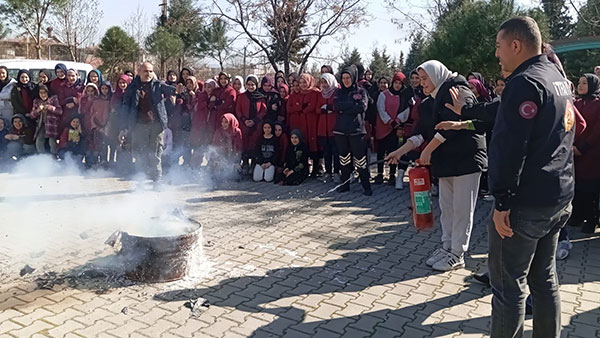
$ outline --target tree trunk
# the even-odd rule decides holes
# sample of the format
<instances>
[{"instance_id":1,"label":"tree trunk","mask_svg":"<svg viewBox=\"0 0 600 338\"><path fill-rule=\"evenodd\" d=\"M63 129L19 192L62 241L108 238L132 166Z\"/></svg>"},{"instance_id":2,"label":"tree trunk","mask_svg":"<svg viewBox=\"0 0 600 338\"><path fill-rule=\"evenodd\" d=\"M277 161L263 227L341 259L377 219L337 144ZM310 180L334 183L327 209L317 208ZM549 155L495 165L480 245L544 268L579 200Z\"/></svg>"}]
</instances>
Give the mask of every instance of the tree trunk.
<instances>
[{"instance_id":1,"label":"tree trunk","mask_svg":"<svg viewBox=\"0 0 600 338\"><path fill-rule=\"evenodd\" d=\"M73 62L78 62L76 54L76 49L74 52L74 47L72 46L69 47L69 51L71 55L71 57Z\"/></svg>"}]
</instances>

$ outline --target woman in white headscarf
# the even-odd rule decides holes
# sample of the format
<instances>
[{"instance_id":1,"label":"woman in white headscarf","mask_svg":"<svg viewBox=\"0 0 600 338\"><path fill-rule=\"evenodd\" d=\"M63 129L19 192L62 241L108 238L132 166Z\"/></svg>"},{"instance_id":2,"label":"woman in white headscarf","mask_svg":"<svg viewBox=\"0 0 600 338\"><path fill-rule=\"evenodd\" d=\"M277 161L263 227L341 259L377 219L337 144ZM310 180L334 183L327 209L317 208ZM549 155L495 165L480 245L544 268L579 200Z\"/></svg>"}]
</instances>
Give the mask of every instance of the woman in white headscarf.
<instances>
[{"instance_id":1,"label":"woman in white headscarf","mask_svg":"<svg viewBox=\"0 0 600 338\"><path fill-rule=\"evenodd\" d=\"M482 131L476 129L472 126L465 130L435 130L435 125L442 121L460 121L462 117L446 107L446 103L452 104L451 88L456 88L467 106L477 102L464 77L450 71L439 61L431 60L420 65L417 69L426 98L421 104L421 116L413 136L409 138L407 143L387 157L391 162L395 162L403 155L427 142L427 146L422 151L420 161L422 165L431 165L432 175L439 178L439 201L441 212L440 220L442 227L442 247L434 251L426 264L437 270L446 271L464 267L464 255L468 248L470 237L481 172L487 165L485 138Z\"/></svg>"},{"instance_id":2,"label":"woman in white headscarf","mask_svg":"<svg viewBox=\"0 0 600 338\"><path fill-rule=\"evenodd\" d=\"M232 83L232 87L235 89L237 96L238 96L246 91L244 85L244 80L242 76L235 76L235 77Z\"/></svg>"}]
</instances>

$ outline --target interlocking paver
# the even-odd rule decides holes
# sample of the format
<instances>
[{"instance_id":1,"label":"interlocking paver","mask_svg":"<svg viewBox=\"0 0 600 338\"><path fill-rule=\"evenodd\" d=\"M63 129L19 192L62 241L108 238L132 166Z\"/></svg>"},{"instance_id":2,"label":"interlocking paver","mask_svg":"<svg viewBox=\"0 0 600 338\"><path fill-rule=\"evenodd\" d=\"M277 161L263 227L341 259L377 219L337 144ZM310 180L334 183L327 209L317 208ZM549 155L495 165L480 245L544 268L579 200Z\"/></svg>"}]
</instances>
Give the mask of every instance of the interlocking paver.
<instances>
[{"instance_id":1,"label":"interlocking paver","mask_svg":"<svg viewBox=\"0 0 600 338\"><path fill-rule=\"evenodd\" d=\"M79 222L76 232L61 233L60 248L46 249L36 273L24 278L0 273L0 311L0 336L42 335L54 337L248 337L453 337L483 337L489 333L491 290L472 282L472 271L486 269L487 235L485 224L491 203L478 201L472 237L472 256L466 256L467 268L444 273L435 273L423 263L439 245L440 231L439 226L428 232L417 232L412 228L407 190L397 191L387 186L375 186L373 198L362 197L354 183L350 194L330 194L314 199L332 186L307 180L301 187L286 187L248 182L226 185L220 190L208 191L200 185L174 186L173 202L181 204L187 212L204 224L204 254L211 265L201 276L185 282L125 285L100 290L85 284L74 286L64 283L49 289L38 289L35 278L45 271L66 271L113 252L100 245L111 232L93 223ZM561 284L563 337L600 337L600 264L593 257L600 256L600 241L595 238L578 241L583 236L572 232L574 247L568 259L557 263ZM108 197L94 194L129 189L132 183L109 178L87 179L86 197L81 199L40 201L37 206L43 210L93 203L105 203ZM5 242L0 242L0 271L19 271L23 262ZM199 296L209 301L209 306L194 314L184 303ZM0 204L0 214L10 217L12 211ZM79 236L85 230L91 238L83 241ZM530 334L532 322L527 319L526 334ZM434 202L434 214L439 218L439 210ZM0 173L0 183L7 178Z\"/></svg>"}]
</instances>

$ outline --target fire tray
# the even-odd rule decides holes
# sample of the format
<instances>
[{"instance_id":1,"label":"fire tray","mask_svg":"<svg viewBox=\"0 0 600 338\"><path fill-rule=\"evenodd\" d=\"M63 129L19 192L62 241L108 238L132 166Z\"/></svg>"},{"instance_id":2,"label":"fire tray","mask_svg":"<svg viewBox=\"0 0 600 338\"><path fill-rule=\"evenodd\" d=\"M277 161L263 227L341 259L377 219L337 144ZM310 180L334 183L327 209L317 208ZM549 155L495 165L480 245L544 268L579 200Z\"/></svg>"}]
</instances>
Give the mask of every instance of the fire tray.
<instances>
[{"instance_id":1,"label":"fire tray","mask_svg":"<svg viewBox=\"0 0 600 338\"><path fill-rule=\"evenodd\" d=\"M202 245L197 241L201 238L201 224L193 219L189 219L192 229L188 232L184 234L176 236L154 237L145 237L132 235L126 232L122 232L120 237L121 247L119 254L123 260L126 271L125 275L132 280L144 282L166 282L178 280L184 278L188 272L190 257L194 252L197 245Z\"/></svg>"}]
</instances>

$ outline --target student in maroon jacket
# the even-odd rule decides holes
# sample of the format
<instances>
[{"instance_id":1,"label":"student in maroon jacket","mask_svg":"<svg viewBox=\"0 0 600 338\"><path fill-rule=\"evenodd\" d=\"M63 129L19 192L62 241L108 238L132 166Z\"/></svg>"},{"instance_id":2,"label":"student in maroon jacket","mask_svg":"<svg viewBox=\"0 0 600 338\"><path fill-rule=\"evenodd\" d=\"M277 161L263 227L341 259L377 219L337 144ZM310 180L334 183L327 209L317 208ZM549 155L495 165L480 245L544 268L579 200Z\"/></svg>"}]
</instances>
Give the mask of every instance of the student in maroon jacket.
<instances>
[{"instance_id":1,"label":"student in maroon jacket","mask_svg":"<svg viewBox=\"0 0 600 338\"><path fill-rule=\"evenodd\" d=\"M50 92L51 95L59 95L59 93L67 80L66 75L67 77L67 70L66 66L62 63L58 63L55 67L55 72L56 78L50 81L48 85Z\"/></svg>"},{"instance_id":2,"label":"student in maroon jacket","mask_svg":"<svg viewBox=\"0 0 600 338\"><path fill-rule=\"evenodd\" d=\"M212 93L209 105L209 110L214 116L215 125L214 128L217 129L220 125L221 117L226 113L235 113L236 103L236 91L230 84L230 76L224 72L220 72L218 78L218 86Z\"/></svg>"},{"instance_id":3,"label":"student in maroon jacket","mask_svg":"<svg viewBox=\"0 0 600 338\"><path fill-rule=\"evenodd\" d=\"M34 136L35 143L38 153L46 153L45 144L47 140L49 144L51 153L55 155L57 154L57 140L59 136L58 126L62 113L62 109L56 95L50 96L48 87L43 85L38 88L38 97L33 102L33 108L29 115L30 118L35 121L36 125Z\"/></svg>"},{"instance_id":4,"label":"student in maroon jacket","mask_svg":"<svg viewBox=\"0 0 600 338\"><path fill-rule=\"evenodd\" d=\"M262 135L262 123L267 112L266 101L266 97L258 89L258 80L256 76L250 74L245 81L246 91L237 99L235 112L237 117L241 123L241 128L244 139L242 158L244 166L249 172L253 169L249 164L249 160L256 157L254 153L258 141Z\"/></svg>"},{"instance_id":5,"label":"student in maroon jacket","mask_svg":"<svg viewBox=\"0 0 600 338\"><path fill-rule=\"evenodd\" d=\"M318 118L317 133L319 145L323 152L325 167L325 179L339 179L339 158L335 142L333 131L336 121L336 115L333 107L334 101L338 88L338 82L331 73L327 72L321 75L320 82L321 93L318 97L317 109L319 113Z\"/></svg>"},{"instance_id":6,"label":"student in maroon jacket","mask_svg":"<svg viewBox=\"0 0 600 338\"><path fill-rule=\"evenodd\" d=\"M209 146L215 131L214 127L215 123L209 119L210 117L208 107L211 94L216 85L215 81L209 78L203 85L202 89L197 92L196 97L196 105L192 116L191 123L190 142L193 150L192 161L192 166L198 169L201 164L208 146Z\"/></svg>"},{"instance_id":7,"label":"student in maroon jacket","mask_svg":"<svg viewBox=\"0 0 600 338\"><path fill-rule=\"evenodd\" d=\"M586 233L593 233L599 223L598 201L600 190L600 79L594 74L586 73L579 80L577 91L580 97L574 104L581 114L586 123L586 128L580 136L576 136L574 149L575 161L575 196L573 202L573 212L569 224L577 226L582 224L582 231Z\"/></svg>"},{"instance_id":8,"label":"student in maroon jacket","mask_svg":"<svg viewBox=\"0 0 600 338\"><path fill-rule=\"evenodd\" d=\"M211 155L208 164L212 171L216 179L223 179L229 176L235 176L237 179L241 170L240 162L242 150L242 132L239 127L239 122L233 114L225 113L221 119L221 124L218 129L214 132L212 143L215 150Z\"/></svg>"},{"instance_id":9,"label":"student in maroon jacket","mask_svg":"<svg viewBox=\"0 0 600 338\"><path fill-rule=\"evenodd\" d=\"M312 166L311 177L316 177L322 170L320 163L320 158L318 142L317 129L318 120L320 109L317 109L317 102L320 95L319 89L315 87L315 80L313 76L307 73L300 74L299 82L300 92L302 96L302 113L306 116L307 132L307 137L306 139L312 161Z\"/></svg>"},{"instance_id":10,"label":"student in maroon jacket","mask_svg":"<svg viewBox=\"0 0 600 338\"><path fill-rule=\"evenodd\" d=\"M82 94L84 87L78 76L78 73L73 69L69 69L66 76L66 80L57 93L53 93L58 96L63 112L59 126L60 131L70 125L70 117L79 113L79 100Z\"/></svg>"}]
</instances>

